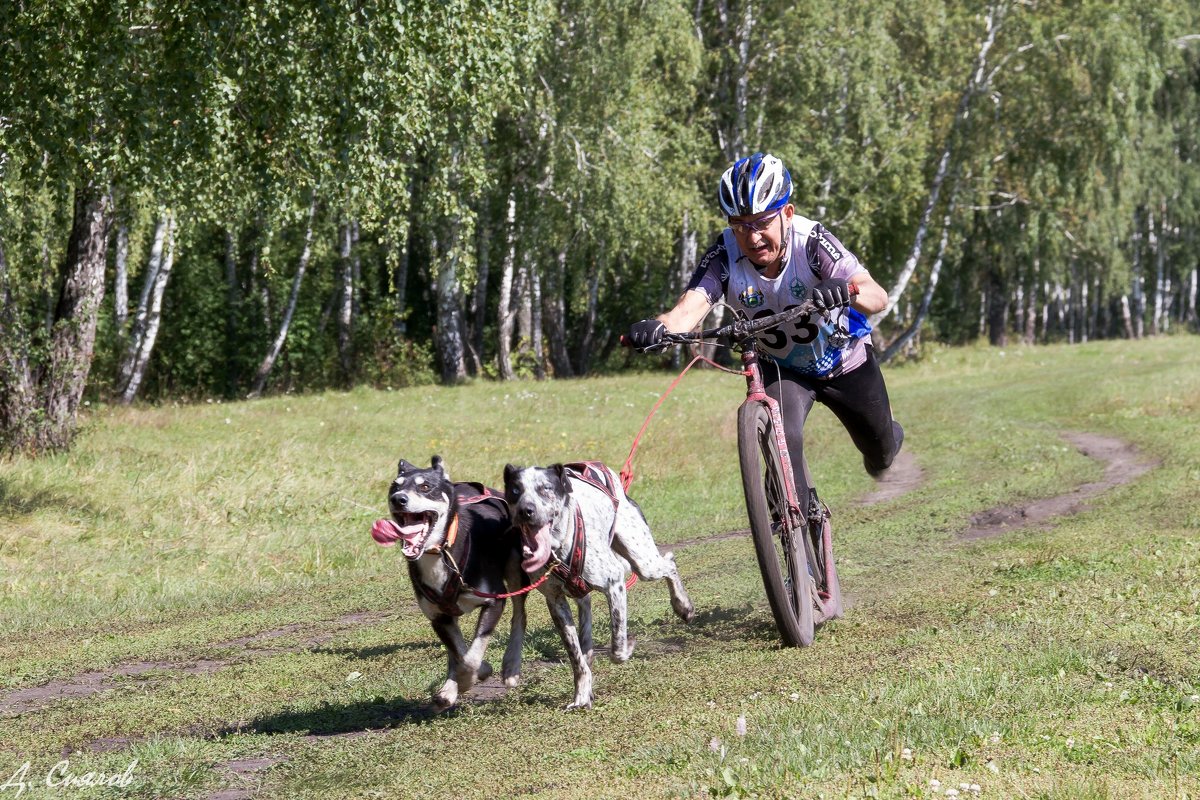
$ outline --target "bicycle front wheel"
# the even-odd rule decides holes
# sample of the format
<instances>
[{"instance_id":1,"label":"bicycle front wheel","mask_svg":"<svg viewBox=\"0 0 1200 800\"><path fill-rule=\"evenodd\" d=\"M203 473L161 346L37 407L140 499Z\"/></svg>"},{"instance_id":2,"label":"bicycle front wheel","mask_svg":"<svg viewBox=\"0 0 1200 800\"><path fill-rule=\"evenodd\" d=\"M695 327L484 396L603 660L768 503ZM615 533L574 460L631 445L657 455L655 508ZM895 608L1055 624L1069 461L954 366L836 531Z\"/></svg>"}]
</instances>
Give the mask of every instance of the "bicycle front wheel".
<instances>
[{"instance_id":1,"label":"bicycle front wheel","mask_svg":"<svg viewBox=\"0 0 1200 800\"><path fill-rule=\"evenodd\" d=\"M811 644L814 637L815 617L812 585L803 540L804 528L793 528L787 509L787 490L784 470L772 420L768 409L760 403L746 403L739 409L738 428L739 457L746 505L754 544L768 600L779 631L786 645L803 647Z\"/></svg>"}]
</instances>

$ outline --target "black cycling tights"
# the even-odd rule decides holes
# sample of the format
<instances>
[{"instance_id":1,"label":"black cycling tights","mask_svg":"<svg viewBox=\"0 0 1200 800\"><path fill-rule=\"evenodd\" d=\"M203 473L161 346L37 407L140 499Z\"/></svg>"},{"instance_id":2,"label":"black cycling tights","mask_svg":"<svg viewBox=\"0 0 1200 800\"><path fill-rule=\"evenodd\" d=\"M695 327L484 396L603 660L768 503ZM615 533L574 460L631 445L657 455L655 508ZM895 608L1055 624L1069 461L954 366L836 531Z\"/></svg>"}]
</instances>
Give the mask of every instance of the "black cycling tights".
<instances>
[{"instance_id":1,"label":"black cycling tights","mask_svg":"<svg viewBox=\"0 0 1200 800\"><path fill-rule=\"evenodd\" d=\"M872 348L867 346L867 360L858 368L828 380L810 378L764 360L762 370L766 393L779 403L799 498L806 498L808 489L813 485L803 454L803 427L814 402L819 401L828 407L840 420L863 456L866 470L874 476L890 466L903 441L903 428L892 419L890 405L883 377Z\"/></svg>"}]
</instances>

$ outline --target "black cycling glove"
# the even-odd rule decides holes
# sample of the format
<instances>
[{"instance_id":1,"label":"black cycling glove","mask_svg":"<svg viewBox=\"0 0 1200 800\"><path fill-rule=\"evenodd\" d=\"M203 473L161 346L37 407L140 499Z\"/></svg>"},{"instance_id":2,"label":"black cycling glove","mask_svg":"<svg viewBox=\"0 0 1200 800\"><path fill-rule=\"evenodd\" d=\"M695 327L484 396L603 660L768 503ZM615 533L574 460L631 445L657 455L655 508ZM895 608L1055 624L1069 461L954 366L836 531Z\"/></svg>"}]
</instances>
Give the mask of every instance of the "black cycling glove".
<instances>
[{"instance_id":1,"label":"black cycling glove","mask_svg":"<svg viewBox=\"0 0 1200 800\"><path fill-rule=\"evenodd\" d=\"M657 319L645 319L633 324L629 331L629 338L634 348L643 349L652 347L660 343L666 331L665 325Z\"/></svg>"},{"instance_id":2,"label":"black cycling glove","mask_svg":"<svg viewBox=\"0 0 1200 800\"><path fill-rule=\"evenodd\" d=\"M826 310L849 306L851 301L847 280L840 278L831 278L820 282L812 288L812 302L817 309Z\"/></svg>"}]
</instances>

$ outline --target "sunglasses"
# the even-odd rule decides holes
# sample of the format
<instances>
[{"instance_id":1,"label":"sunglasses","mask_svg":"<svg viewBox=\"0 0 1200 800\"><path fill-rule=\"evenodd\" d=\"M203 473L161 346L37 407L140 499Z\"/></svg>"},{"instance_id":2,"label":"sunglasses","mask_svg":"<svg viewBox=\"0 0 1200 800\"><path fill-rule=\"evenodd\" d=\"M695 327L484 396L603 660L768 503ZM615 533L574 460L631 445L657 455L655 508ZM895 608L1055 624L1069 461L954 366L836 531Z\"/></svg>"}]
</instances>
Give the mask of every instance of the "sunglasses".
<instances>
[{"instance_id":1,"label":"sunglasses","mask_svg":"<svg viewBox=\"0 0 1200 800\"><path fill-rule=\"evenodd\" d=\"M751 233L760 233L766 230L780 214L782 209L773 214L754 220L743 222L736 222L729 219L729 227L737 234L747 235Z\"/></svg>"}]
</instances>

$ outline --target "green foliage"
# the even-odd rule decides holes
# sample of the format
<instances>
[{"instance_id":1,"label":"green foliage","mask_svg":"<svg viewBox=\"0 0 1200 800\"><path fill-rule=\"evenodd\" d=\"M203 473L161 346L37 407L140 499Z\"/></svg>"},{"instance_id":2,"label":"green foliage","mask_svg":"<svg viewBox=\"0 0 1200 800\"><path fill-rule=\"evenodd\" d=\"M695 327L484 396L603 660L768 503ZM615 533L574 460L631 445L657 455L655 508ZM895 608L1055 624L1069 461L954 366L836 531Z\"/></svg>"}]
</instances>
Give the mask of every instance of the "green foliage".
<instances>
[{"instance_id":1,"label":"green foliage","mask_svg":"<svg viewBox=\"0 0 1200 800\"><path fill-rule=\"evenodd\" d=\"M271 388L310 389L345 381L337 347L338 229L352 219L360 228L351 380L412 382L457 308L482 375L495 374L501 319L499 281L512 242L518 297L529 296L537 272L545 352L532 353L533 332L514 344L524 372L537 373L558 343L573 373L609 363L616 337L632 320L662 310L679 291L681 238L693 234L702 252L722 226L711 197L726 158L760 148L780 154L793 172L798 210L832 228L886 286L899 275L944 148L952 166L912 286L881 335L886 339L924 288L942 214L956 200L941 280L927 331L947 341L972 341L989 309L1015 334L1020 312L1038 310L1035 338L1123 335L1121 300L1130 298L1134 320L1151 321L1160 249L1169 318L1184 324L1200 223L1200 51L1195 4L1173 0L1150 9L1125 1L991 3L999 28L983 72L971 74L986 32L980 8L943 3L615 2L496 0L340 5L268 0L225 6L47 0L4 4L0 14L0 235L13 320L4 333L38 363L48 342L43 321L59 290L76 186L106 187L130 236L130 294L137 298L157 208L171 207L180 223L177 263L143 397L241 395L275 335L296 266L310 199L318 201L312 262ZM125 341L106 303L89 392L106 396ZM235 291L225 283L225 233L235 238ZM448 305L437 303L437 281L453 272ZM474 288L486 278L483 315L473 314ZM394 285L401 262L408 264L403 304ZM510 195L518 206L512 227L506 220Z\"/></svg>"}]
</instances>

